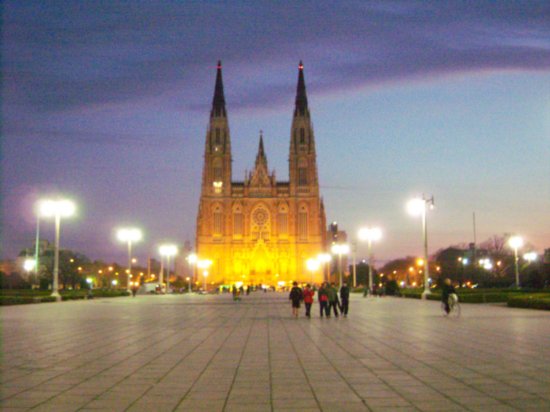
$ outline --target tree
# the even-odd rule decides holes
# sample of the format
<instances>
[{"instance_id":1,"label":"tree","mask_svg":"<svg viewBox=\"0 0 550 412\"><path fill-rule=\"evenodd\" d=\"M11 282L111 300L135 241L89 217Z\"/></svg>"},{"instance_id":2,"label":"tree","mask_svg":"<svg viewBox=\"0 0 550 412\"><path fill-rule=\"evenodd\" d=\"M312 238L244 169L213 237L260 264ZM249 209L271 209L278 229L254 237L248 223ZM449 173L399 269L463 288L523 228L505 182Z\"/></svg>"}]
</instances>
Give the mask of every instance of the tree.
<instances>
[{"instance_id":1,"label":"tree","mask_svg":"<svg viewBox=\"0 0 550 412\"><path fill-rule=\"evenodd\" d=\"M90 265L90 259L84 255L70 250L59 250L59 279L60 289L66 289L70 288L75 289L79 286L85 283L84 272L85 274L84 267ZM53 278L54 252L52 249L45 251L43 259L45 264L45 269L42 276L41 288L45 285L49 285Z\"/></svg>"}]
</instances>

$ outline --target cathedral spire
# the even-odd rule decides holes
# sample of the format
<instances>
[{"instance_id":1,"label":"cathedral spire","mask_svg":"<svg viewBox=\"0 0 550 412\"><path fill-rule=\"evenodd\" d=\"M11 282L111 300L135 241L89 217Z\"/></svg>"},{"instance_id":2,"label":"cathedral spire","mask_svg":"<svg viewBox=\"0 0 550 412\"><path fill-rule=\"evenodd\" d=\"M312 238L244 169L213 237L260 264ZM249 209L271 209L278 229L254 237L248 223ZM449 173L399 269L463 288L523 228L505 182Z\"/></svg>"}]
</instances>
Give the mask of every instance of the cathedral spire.
<instances>
[{"instance_id":1,"label":"cathedral spire","mask_svg":"<svg viewBox=\"0 0 550 412\"><path fill-rule=\"evenodd\" d=\"M264 149L263 138L263 131L260 130L260 135L258 151L256 158L256 166L260 162L264 163L267 167L267 160Z\"/></svg>"},{"instance_id":2,"label":"cathedral spire","mask_svg":"<svg viewBox=\"0 0 550 412\"><path fill-rule=\"evenodd\" d=\"M212 104L211 117L215 117L226 116L225 103L223 84L222 75L222 67L221 60L218 60L217 69L215 88L213 100Z\"/></svg>"},{"instance_id":3,"label":"cathedral spire","mask_svg":"<svg viewBox=\"0 0 550 412\"><path fill-rule=\"evenodd\" d=\"M300 115L303 116L309 114L305 83L303 71L303 64L300 60L299 65L298 81L297 88L295 106L294 116Z\"/></svg>"}]
</instances>

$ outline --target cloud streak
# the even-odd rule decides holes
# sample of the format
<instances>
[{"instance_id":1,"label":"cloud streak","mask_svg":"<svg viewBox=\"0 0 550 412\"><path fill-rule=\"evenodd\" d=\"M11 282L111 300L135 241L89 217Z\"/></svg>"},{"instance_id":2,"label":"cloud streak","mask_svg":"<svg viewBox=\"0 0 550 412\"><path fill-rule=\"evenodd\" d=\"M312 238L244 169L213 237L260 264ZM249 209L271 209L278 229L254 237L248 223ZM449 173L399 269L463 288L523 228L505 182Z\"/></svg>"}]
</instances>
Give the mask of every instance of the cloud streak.
<instances>
[{"instance_id":1,"label":"cloud streak","mask_svg":"<svg viewBox=\"0 0 550 412\"><path fill-rule=\"evenodd\" d=\"M232 101L232 109L278 105L288 100L284 95L295 82L294 73L285 83L273 82L282 66L294 67L298 59L303 58L308 66L314 69L315 77L307 79L318 92L355 88L380 82L482 70L550 70L549 30L550 6L545 2L399 2L348 2L336 6L331 2L291 2L279 4L242 2L229 6L217 3L164 3L164 8L152 3L122 3L110 1L89 3L59 2L55 3L9 2L5 5L4 32L4 98L6 103L16 105L23 110L46 113L86 108L91 106L149 99L179 89L186 108L204 111L204 96L211 94L214 62L221 57L236 77L244 70L263 78L265 83L259 88L244 84Z\"/></svg>"}]
</instances>

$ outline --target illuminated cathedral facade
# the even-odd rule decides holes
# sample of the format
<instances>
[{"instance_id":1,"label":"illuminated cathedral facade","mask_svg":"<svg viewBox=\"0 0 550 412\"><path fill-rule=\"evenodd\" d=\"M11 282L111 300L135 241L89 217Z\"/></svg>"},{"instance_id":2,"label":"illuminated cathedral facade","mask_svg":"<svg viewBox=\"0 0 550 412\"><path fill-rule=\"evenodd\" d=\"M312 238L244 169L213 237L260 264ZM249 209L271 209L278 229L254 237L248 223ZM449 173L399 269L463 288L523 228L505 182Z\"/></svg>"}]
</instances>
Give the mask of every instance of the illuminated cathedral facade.
<instances>
[{"instance_id":1,"label":"illuminated cathedral facade","mask_svg":"<svg viewBox=\"0 0 550 412\"><path fill-rule=\"evenodd\" d=\"M199 281L207 270L208 283L231 285L240 281L245 284L286 285L292 281L320 283L323 279L323 267L311 271L306 265L308 259L314 258L325 249L325 214L323 202L320 196L314 135L307 98L303 66L300 61L296 95L289 140L289 181L277 181L274 171L270 173L261 132L253 170L246 173L243 181L234 181L232 174L232 150L228 117L224 93L221 62L218 63L214 94L206 136L201 191L197 220L196 251L199 259L209 261L211 266L198 270Z\"/></svg>"}]
</instances>

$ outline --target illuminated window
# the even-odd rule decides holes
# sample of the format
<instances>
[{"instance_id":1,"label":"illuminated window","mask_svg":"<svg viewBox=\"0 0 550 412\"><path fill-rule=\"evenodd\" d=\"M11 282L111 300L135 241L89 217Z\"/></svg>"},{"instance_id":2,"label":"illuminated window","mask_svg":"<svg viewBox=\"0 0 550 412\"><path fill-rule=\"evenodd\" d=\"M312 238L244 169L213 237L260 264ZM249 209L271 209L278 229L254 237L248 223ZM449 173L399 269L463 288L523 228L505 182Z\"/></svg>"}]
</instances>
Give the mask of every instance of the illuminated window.
<instances>
[{"instance_id":1,"label":"illuminated window","mask_svg":"<svg viewBox=\"0 0 550 412\"><path fill-rule=\"evenodd\" d=\"M214 193L219 194L222 192L223 182L219 181L214 181L213 184L214 189Z\"/></svg>"}]
</instances>

